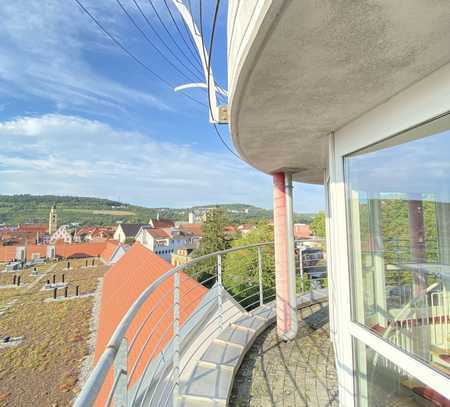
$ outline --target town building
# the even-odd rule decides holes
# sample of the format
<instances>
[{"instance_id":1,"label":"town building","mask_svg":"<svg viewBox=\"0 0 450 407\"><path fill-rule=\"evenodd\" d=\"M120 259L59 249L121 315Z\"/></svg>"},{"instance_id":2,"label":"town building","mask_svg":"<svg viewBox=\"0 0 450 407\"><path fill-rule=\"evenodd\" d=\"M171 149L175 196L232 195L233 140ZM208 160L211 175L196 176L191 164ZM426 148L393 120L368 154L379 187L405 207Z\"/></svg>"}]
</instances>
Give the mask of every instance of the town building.
<instances>
[{"instance_id":1,"label":"town building","mask_svg":"<svg viewBox=\"0 0 450 407\"><path fill-rule=\"evenodd\" d=\"M242 224L237 227L237 231L243 235L245 235L255 229L256 229L256 225L252 224Z\"/></svg>"},{"instance_id":2,"label":"town building","mask_svg":"<svg viewBox=\"0 0 450 407\"><path fill-rule=\"evenodd\" d=\"M192 260L192 253L194 249L189 249L184 248L180 249L177 249L171 256L171 263L173 266L177 266L188 263L188 262Z\"/></svg>"},{"instance_id":3,"label":"town building","mask_svg":"<svg viewBox=\"0 0 450 407\"><path fill-rule=\"evenodd\" d=\"M203 233L202 224L200 223L181 223L178 227L181 231L187 234L190 234L194 236L198 239L200 240L202 237Z\"/></svg>"},{"instance_id":4,"label":"town building","mask_svg":"<svg viewBox=\"0 0 450 407\"><path fill-rule=\"evenodd\" d=\"M201 224L205 221L206 217L207 210L194 209L188 212L188 223L191 224Z\"/></svg>"},{"instance_id":5,"label":"town building","mask_svg":"<svg viewBox=\"0 0 450 407\"><path fill-rule=\"evenodd\" d=\"M105 264L110 265L117 263L122 256L129 250L129 246L115 240L107 240L105 247L100 256L101 259Z\"/></svg>"},{"instance_id":6,"label":"town building","mask_svg":"<svg viewBox=\"0 0 450 407\"><path fill-rule=\"evenodd\" d=\"M83 242L97 240L112 239L117 229L110 227L98 227L87 226L79 228L75 231L74 236L74 242Z\"/></svg>"},{"instance_id":7,"label":"town building","mask_svg":"<svg viewBox=\"0 0 450 407\"><path fill-rule=\"evenodd\" d=\"M149 225L142 226L136 236L136 241L140 243L145 247L149 249L162 258L169 262L171 261L172 255L174 253L179 249L196 249L199 245L199 237L191 233L185 232L178 228L154 228Z\"/></svg>"},{"instance_id":8,"label":"town building","mask_svg":"<svg viewBox=\"0 0 450 407\"><path fill-rule=\"evenodd\" d=\"M124 243L130 240L134 240L141 227L146 226L148 226L148 224L132 224L122 223L117 226L117 227L113 235L113 239L120 241L122 243Z\"/></svg>"},{"instance_id":9,"label":"town building","mask_svg":"<svg viewBox=\"0 0 450 407\"><path fill-rule=\"evenodd\" d=\"M296 223L295 225L294 223L294 235L295 239L308 239L312 237L312 233L311 229L309 225L300 223Z\"/></svg>"},{"instance_id":10,"label":"town building","mask_svg":"<svg viewBox=\"0 0 450 407\"><path fill-rule=\"evenodd\" d=\"M56 231L58 227L56 205L53 205L50 210L49 214L48 233L49 235L53 235Z\"/></svg>"},{"instance_id":11,"label":"town building","mask_svg":"<svg viewBox=\"0 0 450 407\"><path fill-rule=\"evenodd\" d=\"M43 243L48 238L47 229L47 225L43 224L32 224L24 223L26 224L21 224L16 227L4 227L0 232L0 240L8 244L12 244L20 242L24 244L28 242L31 243Z\"/></svg>"},{"instance_id":12,"label":"town building","mask_svg":"<svg viewBox=\"0 0 450 407\"><path fill-rule=\"evenodd\" d=\"M175 227L175 223L173 220L160 218L158 215L156 219L151 218L149 221L149 225L153 228L171 228Z\"/></svg>"},{"instance_id":13,"label":"town building","mask_svg":"<svg viewBox=\"0 0 450 407\"><path fill-rule=\"evenodd\" d=\"M69 225L61 225L50 237L50 243L54 243L60 241L61 241L65 243L72 243L73 239L73 237L71 229L70 229Z\"/></svg>"}]
</instances>

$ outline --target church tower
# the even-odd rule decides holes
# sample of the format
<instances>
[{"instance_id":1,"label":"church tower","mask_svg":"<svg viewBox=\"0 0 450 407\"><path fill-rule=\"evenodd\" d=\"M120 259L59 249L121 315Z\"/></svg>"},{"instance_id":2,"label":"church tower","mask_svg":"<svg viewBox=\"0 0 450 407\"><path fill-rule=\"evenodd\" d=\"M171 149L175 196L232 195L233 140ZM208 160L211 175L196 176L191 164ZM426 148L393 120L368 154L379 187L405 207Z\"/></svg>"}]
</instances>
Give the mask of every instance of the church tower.
<instances>
[{"instance_id":1,"label":"church tower","mask_svg":"<svg viewBox=\"0 0 450 407\"><path fill-rule=\"evenodd\" d=\"M51 208L49 215L49 219L48 232L50 236L57 230L57 220L56 205L53 205Z\"/></svg>"}]
</instances>

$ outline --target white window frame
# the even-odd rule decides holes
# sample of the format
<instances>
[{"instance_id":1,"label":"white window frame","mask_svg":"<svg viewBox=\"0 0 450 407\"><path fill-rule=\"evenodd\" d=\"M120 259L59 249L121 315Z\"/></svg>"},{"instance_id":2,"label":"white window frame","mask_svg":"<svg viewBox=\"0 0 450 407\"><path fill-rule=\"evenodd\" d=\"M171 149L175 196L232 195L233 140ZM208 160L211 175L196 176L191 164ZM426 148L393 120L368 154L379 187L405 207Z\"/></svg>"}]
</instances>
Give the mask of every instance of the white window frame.
<instances>
[{"instance_id":1,"label":"white window frame","mask_svg":"<svg viewBox=\"0 0 450 407\"><path fill-rule=\"evenodd\" d=\"M336 313L335 323L337 335L335 343L339 359L337 368L341 368L341 375L339 381L340 400L343 406L354 406L357 402L349 399L355 395L354 360L352 337L357 339L441 394L450 400L450 379L371 332L366 328L352 321L351 308L350 274L351 272L348 239L349 234L347 220L344 171L344 156L435 119L450 112L450 63L432 74L408 88L374 109L329 136L329 163L328 174L330 178L329 195L330 226L331 270L335 277L334 297Z\"/></svg>"}]
</instances>

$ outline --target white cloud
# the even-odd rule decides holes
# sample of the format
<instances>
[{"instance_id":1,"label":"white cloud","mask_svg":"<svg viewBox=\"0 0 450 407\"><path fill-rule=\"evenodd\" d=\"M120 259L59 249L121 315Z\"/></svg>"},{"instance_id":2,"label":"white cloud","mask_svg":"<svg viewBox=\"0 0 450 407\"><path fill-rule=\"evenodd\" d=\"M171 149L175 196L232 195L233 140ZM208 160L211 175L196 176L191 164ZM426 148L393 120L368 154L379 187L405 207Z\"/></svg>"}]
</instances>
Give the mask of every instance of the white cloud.
<instances>
[{"instance_id":1,"label":"white cloud","mask_svg":"<svg viewBox=\"0 0 450 407\"><path fill-rule=\"evenodd\" d=\"M151 206L191 206L196 204L244 202L271 208L271 179L236 160L227 153L200 152L189 146L156 141L147 135L135 132L118 131L103 123L72 116L51 114L38 117L25 117L0 123L0 190L4 193L58 194L106 197ZM321 188L301 187L308 195L298 192L301 209L309 211L322 207Z\"/></svg>"},{"instance_id":2,"label":"white cloud","mask_svg":"<svg viewBox=\"0 0 450 407\"><path fill-rule=\"evenodd\" d=\"M0 86L0 92L10 97L25 99L31 96L43 98L53 102L58 109L68 106L74 109L90 109L98 114L112 114L125 111L128 107L138 104L160 109L170 108L156 95L129 87L100 73L88 58L89 53L96 53L96 63L107 57L122 53L92 23L86 15L82 13L74 1L45 0L0 1ZM120 33L126 21L122 19L115 19L110 2L98 0L94 2L84 1L114 33Z\"/></svg>"}]
</instances>

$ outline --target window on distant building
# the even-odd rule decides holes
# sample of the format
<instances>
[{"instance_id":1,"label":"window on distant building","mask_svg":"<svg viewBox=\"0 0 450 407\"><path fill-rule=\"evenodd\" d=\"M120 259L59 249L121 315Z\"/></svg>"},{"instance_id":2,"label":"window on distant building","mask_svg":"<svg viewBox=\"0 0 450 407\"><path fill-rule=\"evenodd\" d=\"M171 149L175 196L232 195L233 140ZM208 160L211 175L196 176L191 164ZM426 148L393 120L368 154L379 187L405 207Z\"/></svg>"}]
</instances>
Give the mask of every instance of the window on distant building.
<instances>
[{"instance_id":1,"label":"window on distant building","mask_svg":"<svg viewBox=\"0 0 450 407\"><path fill-rule=\"evenodd\" d=\"M442 362L441 355L449 353L450 285L450 117L446 116L352 154L345 158L345 171L349 219L352 277L353 319L401 349L418 357L424 362L438 369L444 365L449 374L449 365Z\"/></svg>"}]
</instances>

